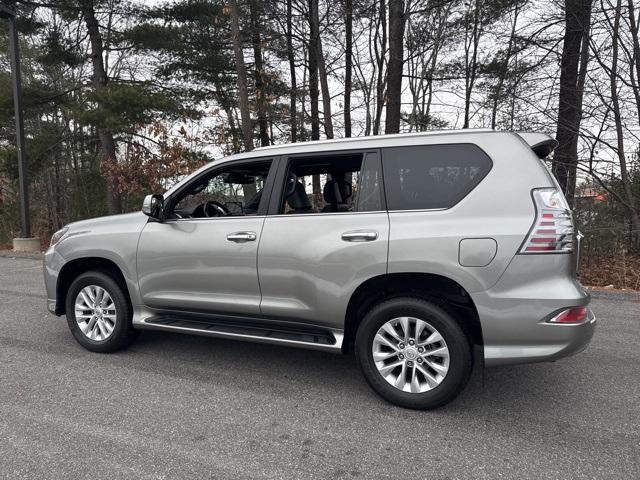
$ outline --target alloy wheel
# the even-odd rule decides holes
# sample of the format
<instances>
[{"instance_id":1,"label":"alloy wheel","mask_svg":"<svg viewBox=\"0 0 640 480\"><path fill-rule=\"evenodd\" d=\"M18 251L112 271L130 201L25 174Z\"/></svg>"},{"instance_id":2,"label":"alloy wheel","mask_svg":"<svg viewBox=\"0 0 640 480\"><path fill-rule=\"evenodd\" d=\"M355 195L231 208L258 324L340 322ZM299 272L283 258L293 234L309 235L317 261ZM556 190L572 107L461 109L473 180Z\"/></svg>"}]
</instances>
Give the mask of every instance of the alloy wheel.
<instances>
[{"instance_id":1,"label":"alloy wheel","mask_svg":"<svg viewBox=\"0 0 640 480\"><path fill-rule=\"evenodd\" d=\"M384 323L379 329L374 337L372 349L373 359L378 371L385 380L399 390L410 393L423 393L433 389L440 385L446 376L449 369L449 350L443 337L434 327L425 321L414 317L397 317Z\"/></svg>"},{"instance_id":2,"label":"alloy wheel","mask_svg":"<svg viewBox=\"0 0 640 480\"><path fill-rule=\"evenodd\" d=\"M83 288L78 294L75 301L75 319L82 333L88 338L95 341L103 341L110 337L115 327L117 320L117 312L115 303L109 293L102 287L95 285L90 285Z\"/></svg>"}]
</instances>

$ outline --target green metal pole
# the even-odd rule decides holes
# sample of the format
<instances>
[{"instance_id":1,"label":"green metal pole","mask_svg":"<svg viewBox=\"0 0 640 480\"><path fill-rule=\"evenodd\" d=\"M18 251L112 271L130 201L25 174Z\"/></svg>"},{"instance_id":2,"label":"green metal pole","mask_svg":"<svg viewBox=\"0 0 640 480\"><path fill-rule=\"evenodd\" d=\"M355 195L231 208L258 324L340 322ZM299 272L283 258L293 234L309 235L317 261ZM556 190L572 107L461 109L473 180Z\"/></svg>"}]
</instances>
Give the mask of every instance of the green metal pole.
<instances>
[{"instance_id":1,"label":"green metal pole","mask_svg":"<svg viewBox=\"0 0 640 480\"><path fill-rule=\"evenodd\" d=\"M13 89L16 133L18 161L19 183L20 210L21 218L21 234L23 238L31 238L31 231L29 211L26 153L24 134L24 122L22 104L22 93L20 65L19 47L15 13L4 6L0 5L0 17L7 19L9 23L9 42Z\"/></svg>"}]
</instances>

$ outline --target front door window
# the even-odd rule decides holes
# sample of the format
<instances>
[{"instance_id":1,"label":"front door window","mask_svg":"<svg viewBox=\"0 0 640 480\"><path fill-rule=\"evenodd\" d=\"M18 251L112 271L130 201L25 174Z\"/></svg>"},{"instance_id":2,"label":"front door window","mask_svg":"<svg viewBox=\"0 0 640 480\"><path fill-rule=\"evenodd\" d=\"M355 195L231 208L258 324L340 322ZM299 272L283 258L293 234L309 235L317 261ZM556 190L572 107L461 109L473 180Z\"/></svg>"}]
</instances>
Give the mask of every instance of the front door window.
<instances>
[{"instance_id":1,"label":"front door window","mask_svg":"<svg viewBox=\"0 0 640 480\"><path fill-rule=\"evenodd\" d=\"M212 174L200 178L191 183L172 203L168 217L174 219L243 216L257 215L261 202L263 192L271 161L239 164L216 170Z\"/></svg>"}]
</instances>

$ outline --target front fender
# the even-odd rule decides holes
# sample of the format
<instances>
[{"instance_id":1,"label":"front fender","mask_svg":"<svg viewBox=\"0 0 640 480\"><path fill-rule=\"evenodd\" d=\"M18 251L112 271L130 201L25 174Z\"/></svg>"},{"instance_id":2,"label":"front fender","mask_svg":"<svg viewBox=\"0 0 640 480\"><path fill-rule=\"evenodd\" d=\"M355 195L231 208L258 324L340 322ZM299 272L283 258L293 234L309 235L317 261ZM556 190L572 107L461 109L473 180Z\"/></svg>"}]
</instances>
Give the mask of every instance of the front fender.
<instances>
[{"instance_id":1,"label":"front fender","mask_svg":"<svg viewBox=\"0 0 640 480\"><path fill-rule=\"evenodd\" d=\"M123 276L133 305L141 304L138 288L136 264L137 249L140 233L149 219L143 213L132 214L101 218L71 225L68 233L60 242L45 253L44 262L45 285L49 302L58 298L57 292L60 285L61 273L68 267L79 260L101 259L111 262L119 269ZM54 310L61 311L60 306Z\"/></svg>"}]
</instances>

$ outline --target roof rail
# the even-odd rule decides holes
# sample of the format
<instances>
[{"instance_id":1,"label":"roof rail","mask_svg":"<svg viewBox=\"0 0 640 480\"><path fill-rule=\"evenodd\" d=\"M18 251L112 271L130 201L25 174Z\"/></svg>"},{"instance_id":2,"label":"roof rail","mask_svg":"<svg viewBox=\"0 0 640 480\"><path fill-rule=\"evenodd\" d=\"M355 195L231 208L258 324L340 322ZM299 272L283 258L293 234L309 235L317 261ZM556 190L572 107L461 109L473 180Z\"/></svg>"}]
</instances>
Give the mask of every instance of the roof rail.
<instances>
[{"instance_id":1,"label":"roof rail","mask_svg":"<svg viewBox=\"0 0 640 480\"><path fill-rule=\"evenodd\" d=\"M403 133L395 134L389 134L373 136L363 136L343 138L339 138L320 140L316 140L294 143L281 144L259 147L253 150L266 150L291 146L296 146L302 144L329 144L345 142L349 142L370 141L376 138L379 139L388 139L412 137L430 136L435 135L444 135L470 133L495 132L495 130L488 128L480 128L476 129L461 129L435 130L424 132Z\"/></svg>"}]
</instances>

